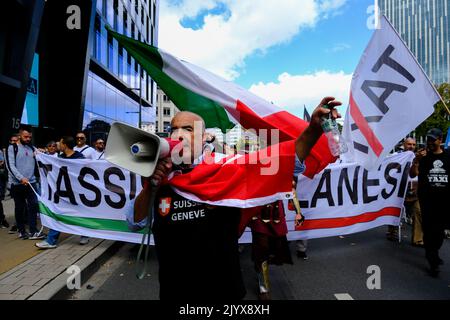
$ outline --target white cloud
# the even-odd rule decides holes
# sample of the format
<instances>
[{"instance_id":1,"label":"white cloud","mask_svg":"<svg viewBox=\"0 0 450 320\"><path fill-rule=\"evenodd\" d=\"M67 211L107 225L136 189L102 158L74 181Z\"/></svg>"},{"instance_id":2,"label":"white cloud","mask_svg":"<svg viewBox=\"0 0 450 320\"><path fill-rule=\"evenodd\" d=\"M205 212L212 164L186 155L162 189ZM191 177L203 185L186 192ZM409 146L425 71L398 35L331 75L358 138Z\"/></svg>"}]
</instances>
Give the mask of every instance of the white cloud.
<instances>
[{"instance_id":1,"label":"white cloud","mask_svg":"<svg viewBox=\"0 0 450 320\"><path fill-rule=\"evenodd\" d=\"M300 117L303 117L303 107L305 104L310 113L325 96L333 96L338 100L342 102L343 106L338 109L341 113L343 117L348 103L352 74L346 74L342 71L335 73L331 73L327 71L319 71L312 74L300 75L291 75L285 72L278 76L278 82L274 82L264 83L260 82L251 86L250 91L255 94L275 104Z\"/></svg>"},{"instance_id":2,"label":"white cloud","mask_svg":"<svg viewBox=\"0 0 450 320\"><path fill-rule=\"evenodd\" d=\"M350 49L352 47L348 44L344 43L338 43L340 44L336 44L333 48L325 50L328 52L335 53L346 50Z\"/></svg>"},{"instance_id":3,"label":"white cloud","mask_svg":"<svg viewBox=\"0 0 450 320\"><path fill-rule=\"evenodd\" d=\"M159 25L159 46L172 54L231 80L237 78L244 65L245 58L257 52L263 52L274 46L287 43L304 28L314 27L318 21L342 7L348 0L266 0L262 1L248 0L185 0L172 4L165 2L161 2ZM228 8L229 12L219 15L206 14L203 26L199 29L195 30L183 27L180 22L184 17L193 18L203 11L213 9L222 3Z\"/></svg>"}]
</instances>

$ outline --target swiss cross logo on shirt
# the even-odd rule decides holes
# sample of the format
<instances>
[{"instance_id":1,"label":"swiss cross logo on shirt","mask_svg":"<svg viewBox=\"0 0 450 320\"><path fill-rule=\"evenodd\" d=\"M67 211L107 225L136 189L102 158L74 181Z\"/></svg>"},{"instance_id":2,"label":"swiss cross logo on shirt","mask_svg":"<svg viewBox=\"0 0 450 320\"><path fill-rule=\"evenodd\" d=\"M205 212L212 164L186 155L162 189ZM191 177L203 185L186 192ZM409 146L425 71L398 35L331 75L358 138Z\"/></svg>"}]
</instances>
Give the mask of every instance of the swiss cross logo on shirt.
<instances>
[{"instance_id":1,"label":"swiss cross logo on shirt","mask_svg":"<svg viewBox=\"0 0 450 320\"><path fill-rule=\"evenodd\" d=\"M161 198L159 203L159 207L158 210L160 215L164 217L165 216L170 212L171 202L171 198L169 197L165 198Z\"/></svg>"}]
</instances>

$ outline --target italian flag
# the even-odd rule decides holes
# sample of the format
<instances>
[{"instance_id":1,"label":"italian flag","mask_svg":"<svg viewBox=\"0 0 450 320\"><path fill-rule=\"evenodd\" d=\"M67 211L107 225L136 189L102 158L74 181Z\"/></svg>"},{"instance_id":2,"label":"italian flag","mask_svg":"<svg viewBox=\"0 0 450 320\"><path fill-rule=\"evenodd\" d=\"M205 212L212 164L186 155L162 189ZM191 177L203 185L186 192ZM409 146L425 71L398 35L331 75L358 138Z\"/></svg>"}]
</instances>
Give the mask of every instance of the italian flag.
<instances>
[{"instance_id":1,"label":"italian flag","mask_svg":"<svg viewBox=\"0 0 450 320\"><path fill-rule=\"evenodd\" d=\"M185 177L173 177L171 184L185 195L200 201L210 201L212 194L220 195L215 198L218 202L226 199L237 200L238 206L247 204L251 206L265 204L276 198L285 198L285 193L290 193L295 153L294 141L309 124L305 121L272 104L229 81L188 62L180 60L163 50L117 33L109 29L107 30L118 42L143 68L180 110L193 112L201 116L205 121L207 128L218 128L225 132L239 123L243 128L256 130L267 129L270 138L270 130L279 129L279 144L273 145L267 150L259 151L258 157L267 160L279 157L280 169L277 174L264 176L259 174L261 167L233 162L210 165L199 165ZM306 176L311 177L336 160L330 153L326 138L322 136L306 160ZM251 192L227 193L222 190L231 190L244 183L246 191L258 189L257 193ZM227 176L222 172L234 173L241 172L240 178L233 175L235 179L221 180ZM250 199L265 199L260 201L254 201Z\"/></svg>"}]
</instances>

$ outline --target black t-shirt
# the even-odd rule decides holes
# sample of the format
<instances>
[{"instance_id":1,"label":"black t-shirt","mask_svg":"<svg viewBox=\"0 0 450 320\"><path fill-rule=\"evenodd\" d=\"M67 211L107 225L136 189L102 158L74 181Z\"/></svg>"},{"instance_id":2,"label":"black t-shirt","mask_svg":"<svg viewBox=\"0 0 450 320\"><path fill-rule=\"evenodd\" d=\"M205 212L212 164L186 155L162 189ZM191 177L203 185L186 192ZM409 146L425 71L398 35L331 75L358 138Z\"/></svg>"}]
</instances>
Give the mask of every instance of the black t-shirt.
<instances>
[{"instance_id":1,"label":"black t-shirt","mask_svg":"<svg viewBox=\"0 0 450 320\"><path fill-rule=\"evenodd\" d=\"M170 186L166 185L160 188L156 198L153 231L159 264L160 299L169 299L177 301L223 301L243 299L245 292L240 266L238 248L238 227L240 216L239 209L227 207L214 207L188 200L174 192Z\"/></svg>"},{"instance_id":2,"label":"black t-shirt","mask_svg":"<svg viewBox=\"0 0 450 320\"><path fill-rule=\"evenodd\" d=\"M439 154L427 153L428 154L419 161L419 180L418 193L421 205L432 206L434 207L447 202L450 196L450 186L449 182L450 168L450 154L443 152Z\"/></svg>"},{"instance_id":3,"label":"black t-shirt","mask_svg":"<svg viewBox=\"0 0 450 320\"><path fill-rule=\"evenodd\" d=\"M85 158L83 154L77 151L73 151L75 152L70 156L68 157L64 154L66 153L62 153L58 156L61 158L68 159L83 159Z\"/></svg>"}]
</instances>

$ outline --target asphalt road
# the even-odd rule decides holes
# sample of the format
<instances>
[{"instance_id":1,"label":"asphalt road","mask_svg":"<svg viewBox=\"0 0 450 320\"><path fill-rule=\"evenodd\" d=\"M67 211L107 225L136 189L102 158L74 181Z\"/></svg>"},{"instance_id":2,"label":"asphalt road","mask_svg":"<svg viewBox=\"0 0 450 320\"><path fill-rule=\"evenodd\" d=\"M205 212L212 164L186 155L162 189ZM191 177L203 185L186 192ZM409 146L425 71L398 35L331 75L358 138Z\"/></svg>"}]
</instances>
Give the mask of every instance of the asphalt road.
<instances>
[{"instance_id":1,"label":"asphalt road","mask_svg":"<svg viewBox=\"0 0 450 320\"><path fill-rule=\"evenodd\" d=\"M308 252L309 259L305 261L295 257L294 243L290 243L295 265L271 266L272 299L277 300L330 300L343 299L366 300L450 300L450 240L446 240L441 250L441 257L447 263L442 267L439 278L431 278L426 271L427 266L423 249L410 245L410 226L404 226L402 243L388 241L385 237L386 227L382 227L354 235L310 240ZM121 250L99 269L71 298L76 299L106 300L111 299L125 300L146 299L153 300L158 298L157 262L153 250L150 256L150 264L147 276L142 280L135 279L136 268L135 261L138 247L127 243ZM246 301L256 299L256 281L250 256L251 251L248 244L241 256L241 263L247 289ZM368 289L367 282L373 271L368 273L369 266L378 266L380 271L380 289Z\"/></svg>"}]
</instances>

